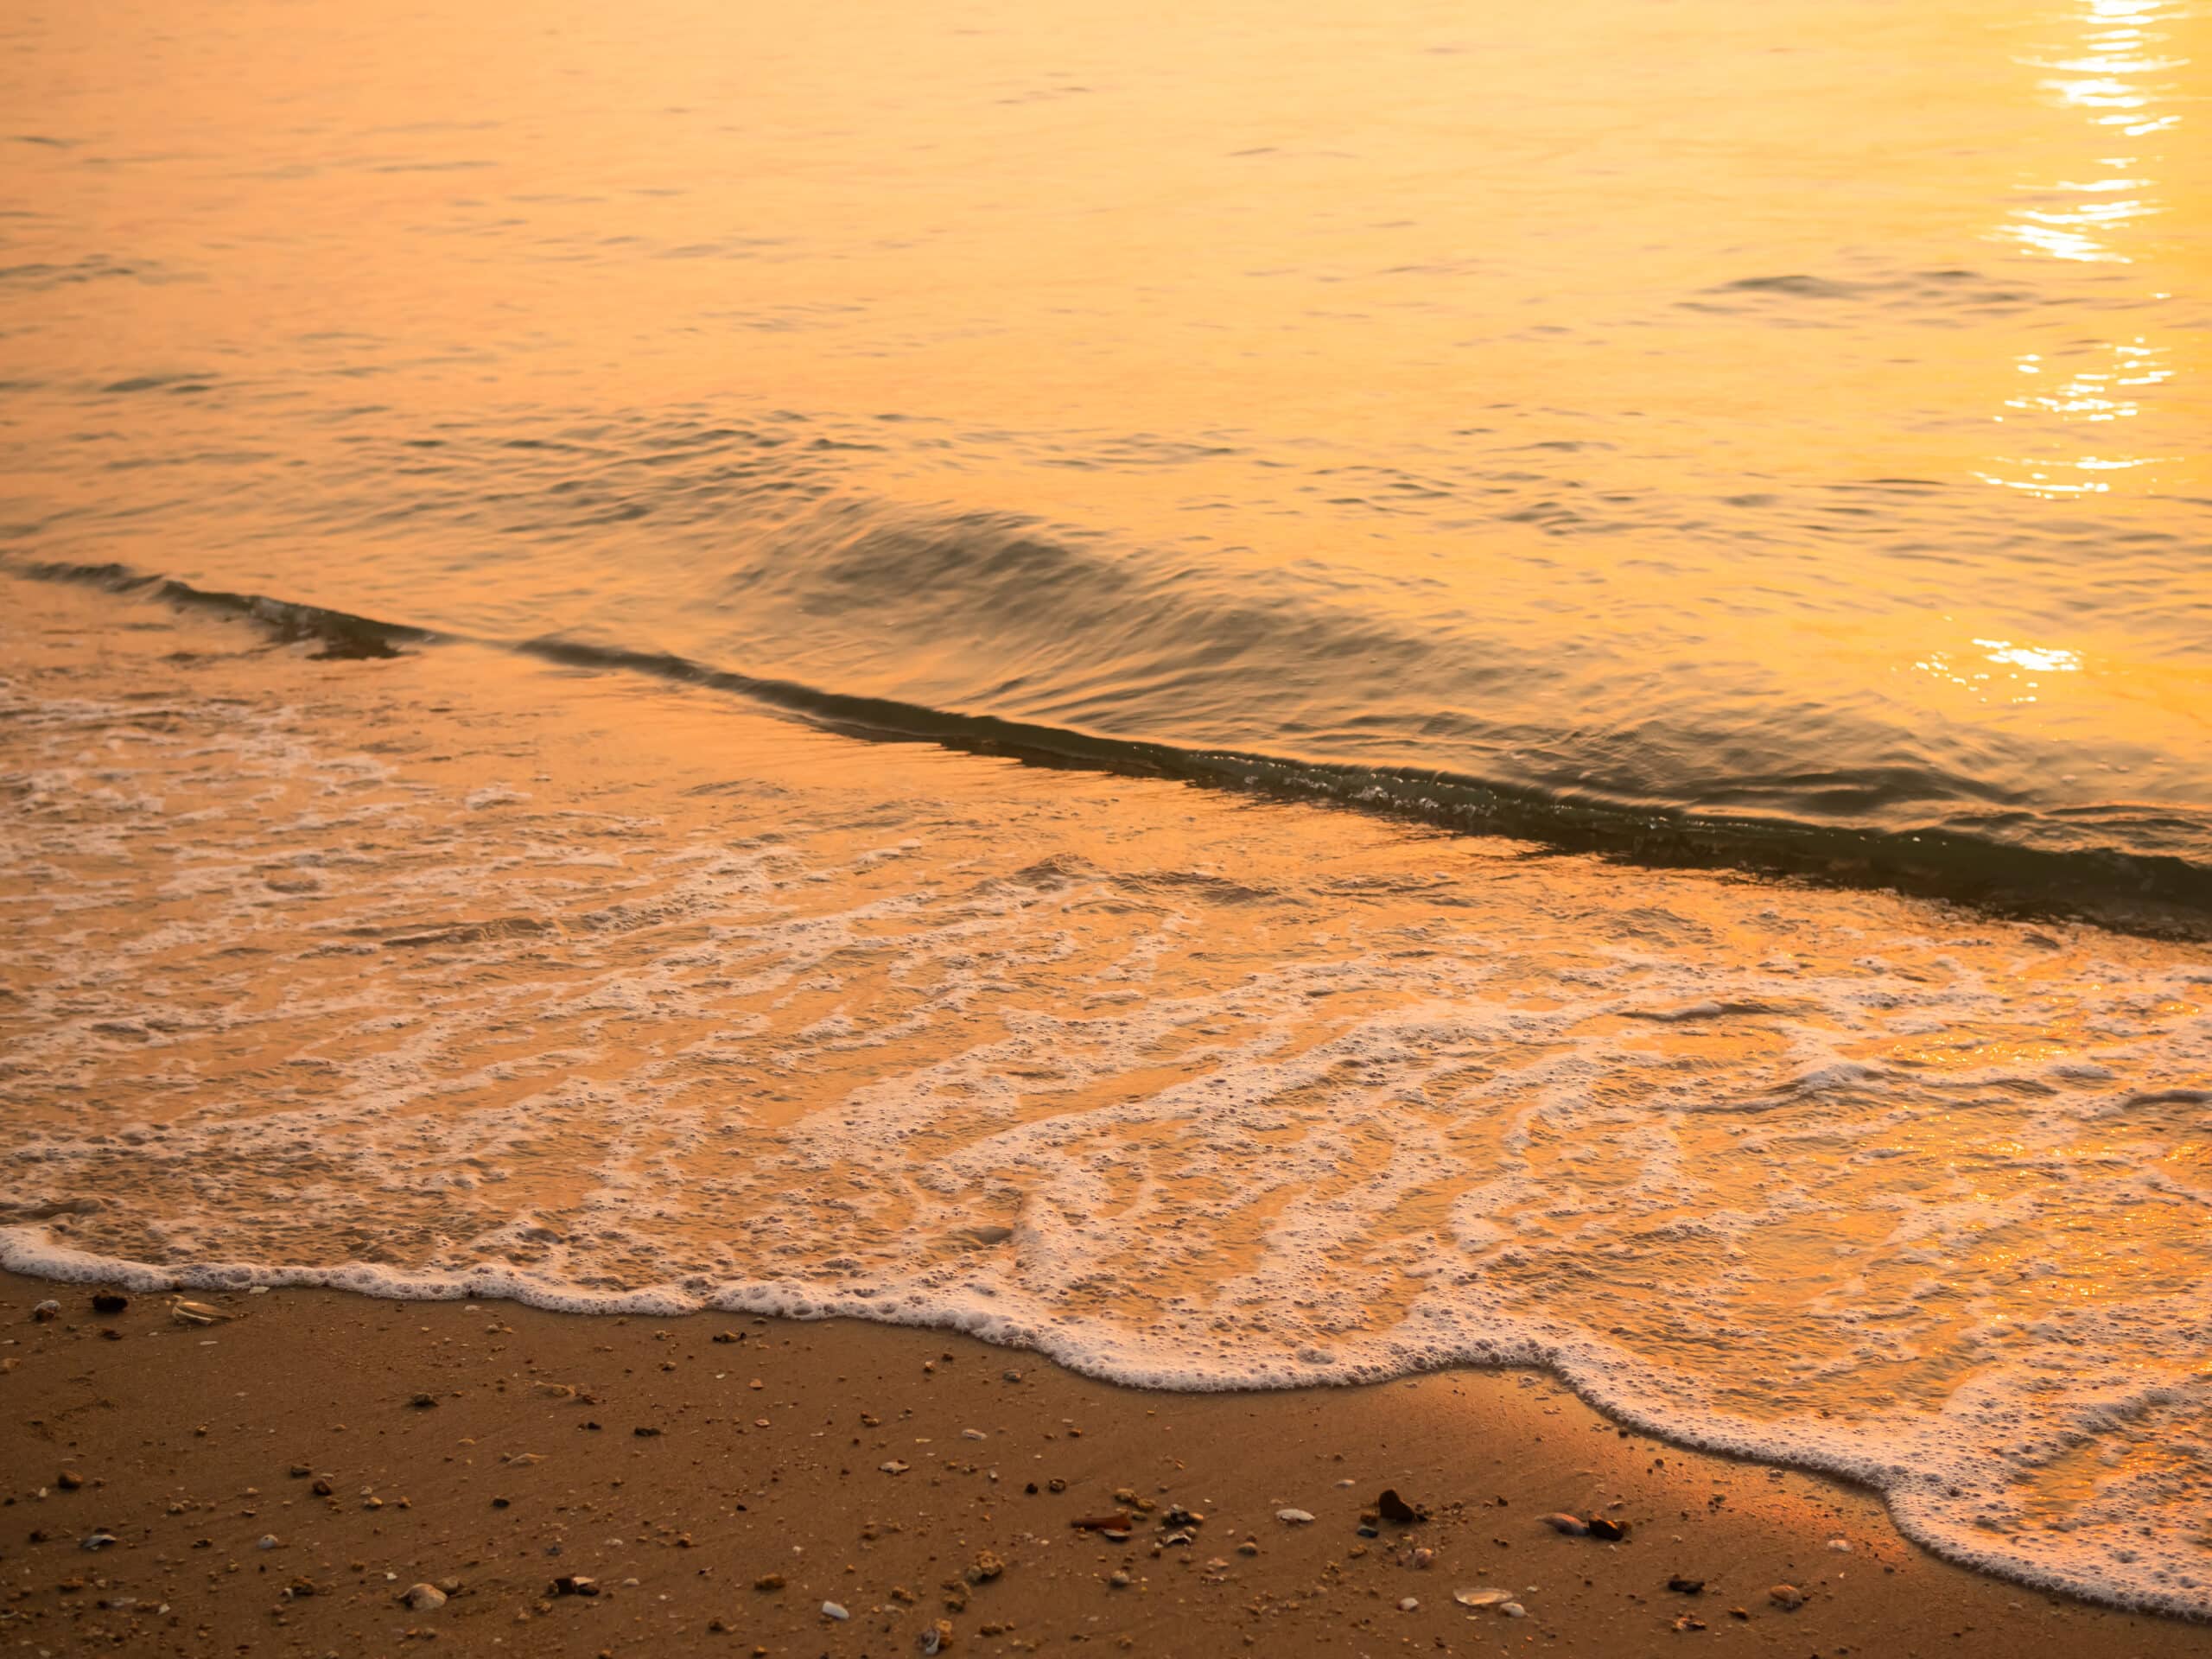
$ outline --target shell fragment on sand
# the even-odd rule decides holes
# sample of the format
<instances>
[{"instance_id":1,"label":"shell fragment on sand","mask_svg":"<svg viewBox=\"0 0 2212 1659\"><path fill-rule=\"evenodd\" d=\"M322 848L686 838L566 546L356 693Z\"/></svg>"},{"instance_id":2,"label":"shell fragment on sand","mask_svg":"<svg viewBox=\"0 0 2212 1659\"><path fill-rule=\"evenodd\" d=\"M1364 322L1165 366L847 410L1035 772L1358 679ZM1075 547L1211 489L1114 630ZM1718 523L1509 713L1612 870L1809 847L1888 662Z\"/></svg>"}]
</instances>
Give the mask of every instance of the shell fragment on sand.
<instances>
[{"instance_id":1,"label":"shell fragment on sand","mask_svg":"<svg viewBox=\"0 0 2212 1659\"><path fill-rule=\"evenodd\" d=\"M1504 1589L1491 1587L1469 1587L1456 1591L1452 1599L1459 1605L1474 1610L1497 1606L1512 1599L1512 1592Z\"/></svg>"}]
</instances>

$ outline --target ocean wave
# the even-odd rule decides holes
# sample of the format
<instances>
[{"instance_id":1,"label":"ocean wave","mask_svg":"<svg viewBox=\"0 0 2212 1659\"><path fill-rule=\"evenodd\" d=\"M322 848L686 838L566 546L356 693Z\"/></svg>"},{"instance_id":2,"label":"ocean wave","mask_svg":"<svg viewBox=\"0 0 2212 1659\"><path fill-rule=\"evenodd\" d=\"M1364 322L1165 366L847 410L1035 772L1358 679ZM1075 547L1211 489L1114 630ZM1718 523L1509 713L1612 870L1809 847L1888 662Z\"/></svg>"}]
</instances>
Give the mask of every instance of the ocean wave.
<instances>
[{"instance_id":1,"label":"ocean wave","mask_svg":"<svg viewBox=\"0 0 2212 1659\"><path fill-rule=\"evenodd\" d=\"M1497 835L1655 868L1726 868L1950 899L2009 916L2076 918L2156 937L2212 938L2212 861L2152 847L2212 844L2212 823L2200 810L2113 804L2098 808L1990 810L1985 829L1934 823L1902 830L1850 823L1851 797L1894 799L1897 782L1871 775L1803 774L1791 782L1833 804L1842 820L1707 810L1424 767L1331 760L1113 737L1098 732L841 691L734 670L666 652L557 637L473 640L569 665L656 676L741 696L862 739L931 743L945 748L1185 783L1382 814L1465 833ZM283 641L313 641L322 657L365 657L470 636L264 595L210 590L114 564L20 561L0 567L31 577L78 582L247 618ZM1014 542L1004 551L1009 559L1064 558L1058 551ZM878 570L874 560L854 559L851 571ZM1971 783L1952 783L1953 794L1981 794Z\"/></svg>"}]
</instances>

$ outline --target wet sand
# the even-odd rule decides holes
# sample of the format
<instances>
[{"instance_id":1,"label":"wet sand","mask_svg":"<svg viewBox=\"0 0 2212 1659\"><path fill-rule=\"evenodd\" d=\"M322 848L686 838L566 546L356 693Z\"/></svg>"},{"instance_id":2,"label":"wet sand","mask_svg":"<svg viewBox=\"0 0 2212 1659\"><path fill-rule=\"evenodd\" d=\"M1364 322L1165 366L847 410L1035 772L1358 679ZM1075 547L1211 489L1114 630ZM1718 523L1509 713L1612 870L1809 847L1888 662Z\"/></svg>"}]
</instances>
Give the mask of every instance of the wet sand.
<instances>
[{"instance_id":1,"label":"wet sand","mask_svg":"<svg viewBox=\"0 0 2212 1659\"><path fill-rule=\"evenodd\" d=\"M194 1297L233 1318L184 1325L159 1294L100 1315L89 1287L0 1278L0 1632L25 1651L379 1655L430 1642L465 1653L896 1654L917 1652L941 1619L955 1651L1003 1655L1094 1647L1148 1653L1661 1653L1693 1643L1772 1655L2171 1655L2212 1653L2212 1630L2059 1599L1949 1566L1902 1540L1871 1496L1810 1477L1694 1454L1614 1427L1546 1377L1457 1372L1363 1389L1179 1396L1120 1389L944 1332L728 1317L590 1319L498 1303L393 1303L313 1290ZM1361 1538L1360 1515L1389 1486L1433 1514ZM1623 1542L1557 1535L1539 1518L1556 1510L1624 1522ZM1526 1618L1455 1605L1455 1590L1510 1590ZM1071 1523L1129 1513L1128 1541L1112 1544ZM1172 1505L1203 1515L1188 1546L1166 1541ZM402 1599L417 1583L443 1587L444 1605L417 1611ZM1785 1582L1806 1597L1790 1611L1769 1593ZM554 1593L559 1579L590 1579L593 1594Z\"/></svg>"}]
</instances>

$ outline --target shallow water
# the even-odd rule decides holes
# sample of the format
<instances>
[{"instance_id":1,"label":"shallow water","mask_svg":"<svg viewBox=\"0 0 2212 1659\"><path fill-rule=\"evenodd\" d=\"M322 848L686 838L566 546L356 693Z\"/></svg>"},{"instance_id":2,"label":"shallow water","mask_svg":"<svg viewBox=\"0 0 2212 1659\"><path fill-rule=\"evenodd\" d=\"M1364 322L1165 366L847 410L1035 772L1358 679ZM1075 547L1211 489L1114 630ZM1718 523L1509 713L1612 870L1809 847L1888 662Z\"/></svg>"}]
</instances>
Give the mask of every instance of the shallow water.
<instances>
[{"instance_id":1,"label":"shallow water","mask_svg":"<svg viewBox=\"0 0 2212 1659\"><path fill-rule=\"evenodd\" d=\"M1549 1364L1609 1409L1676 1437L1848 1472L1882 1489L1909 1531L1957 1556L2082 1592L2212 1611L2206 1457L2212 962L2200 947L1994 920L1939 904L1686 872L1626 873L1585 857L1152 781L870 744L745 711L718 692L440 645L378 663L270 654L256 630L64 588L12 583L22 670L0 702L0 911L7 923L0 1263L143 1283L329 1282L397 1295L515 1295L556 1306L633 1310L714 1306L954 1324L1111 1377L1179 1389L1355 1381L1463 1361Z\"/></svg>"},{"instance_id":2,"label":"shallow water","mask_svg":"<svg viewBox=\"0 0 2212 1659\"><path fill-rule=\"evenodd\" d=\"M1919 885L2212 917L2206 237L2202 10L2159 0L2056 5L1646 6L1587 0L1477 21L1459 7L1184 7L1172 23L1112 6L747 9L675 0L639 8L238 6L18 14L0 74L9 121L5 513L15 561L107 564L505 640L556 636L902 705L877 717L919 730L993 715L1095 754L1139 741L1380 770L1318 785L1476 825L1647 848L1679 815L1730 821L1697 855L1785 867L1928 867Z\"/></svg>"},{"instance_id":3,"label":"shallow water","mask_svg":"<svg viewBox=\"0 0 2212 1659\"><path fill-rule=\"evenodd\" d=\"M2212 863L2203 13L2158 0L2059 6L1648 7L1573 0L1516 18L1402 4L1336 18L1255 6L1007 9L212 6L14 14L2 22L0 569L102 575L111 588L9 581L1 710L1 1260L150 1280L325 1279L397 1294L517 1294L566 1306L737 1305L954 1322L1111 1376L1183 1388L1351 1380L1463 1360L1536 1362L1662 1433L1854 1473L1948 1554L2082 1593L2212 1613L2205 1207L2212 1197ZM343 648L268 650L261 624Z\"/></svg>"}]
</instances>

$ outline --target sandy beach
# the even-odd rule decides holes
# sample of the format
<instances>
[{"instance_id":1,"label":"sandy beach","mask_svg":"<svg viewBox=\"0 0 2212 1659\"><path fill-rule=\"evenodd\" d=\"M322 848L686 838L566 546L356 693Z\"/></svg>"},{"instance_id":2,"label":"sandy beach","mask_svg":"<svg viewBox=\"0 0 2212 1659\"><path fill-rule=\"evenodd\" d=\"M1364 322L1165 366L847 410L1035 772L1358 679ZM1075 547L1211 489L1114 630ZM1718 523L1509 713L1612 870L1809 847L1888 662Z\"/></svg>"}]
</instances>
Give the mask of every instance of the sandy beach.
<instances>
[{"instance_id":1,"label":"sandy beach","mask_svg":"<svg viewBox=\"0 0 2212 1659\"><path fill-rule=\"evenodd\" d=\"M1871 1497L1818 1479L1687 1452L1610 1425L1548 1379L1521 1373L1446 1373L1366 1389L1168 1395L1103 1386L1021 1354L927 1330L720 1318L590 1319L499 1303L397 1304L314 1291L193 1295L218 1321L183 1323L159 1293L99 1314L92 1287L9 1277L0 1287L0 1388L6 1400L0 1503L16 1511L0 1542L7 1646L32 1653L385 1655L425 1642L467 1654L897 1655L925 1649L1005 1655L1092 1648L1157 1654L1668 1653L1693 1643L1783 1656L2190 1655L2212 1650L2205 1629L2072 1603L1951 1567L1900 1539ZM1426 1522L1359 1528L1385 1487L1430 1513ZM1617 1521L1623 1541L1560 1535L1540 1517L1559 1511ZM1526 1617L1457 1605L1455 1592L1507 1590ZM1127 1515L1125 1542L1075 1526Z\"/></svg>"}]
</instances>

